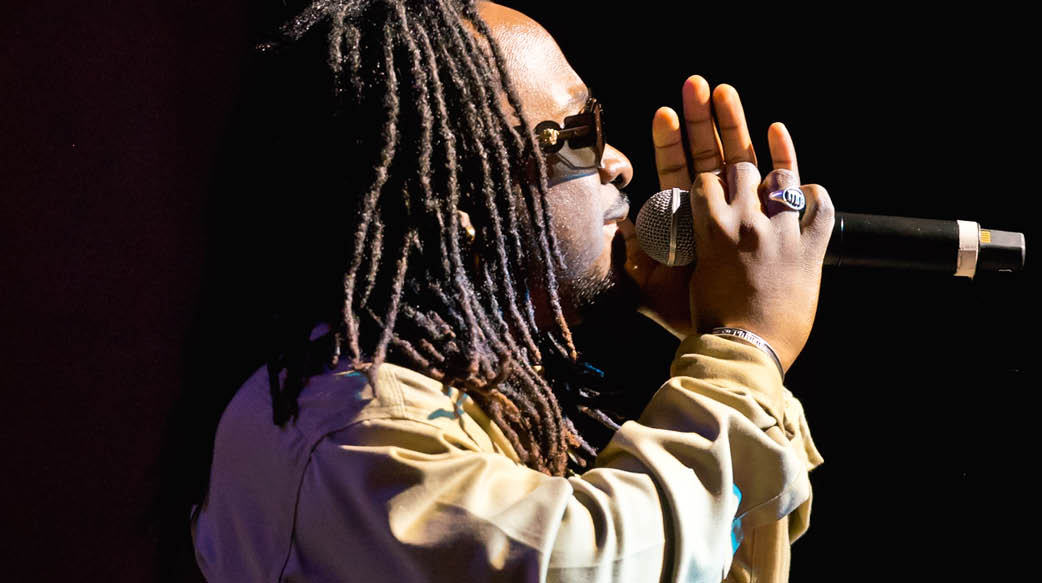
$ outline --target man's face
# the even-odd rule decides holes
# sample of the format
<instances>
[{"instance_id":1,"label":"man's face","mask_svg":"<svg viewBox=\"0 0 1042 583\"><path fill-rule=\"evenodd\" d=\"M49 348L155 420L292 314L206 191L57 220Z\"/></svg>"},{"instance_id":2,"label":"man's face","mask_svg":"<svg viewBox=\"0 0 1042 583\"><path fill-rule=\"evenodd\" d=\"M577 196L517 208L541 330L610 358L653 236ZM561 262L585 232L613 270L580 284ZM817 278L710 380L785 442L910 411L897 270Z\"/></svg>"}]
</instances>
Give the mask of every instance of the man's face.
<instances>
[{"instance_id":1,"label":"man's face","mask_svg":"<svg viewBox=\"0 0 1042 583\"><path fill-rule=\"evenodd\" d=\"M596 300L600 302L609 298L635 308L635 298L623 268L624 252L621 236L616 237L618 223L627 217L628 202L619 189L629 183L633 171L629 161L622 153L606 144L600 168L578 173L562 181L552 180L547 202L553 215L552 229L556 233L567 267L557 275L567 319L573 323L579 320L584 309ZM493 3L480 3L479 8L502 52L525 116L532 126L546 120L552 120L563 126L564 118L579 113L589 98L589 89L570 66L554 40L541 26L519 12ZM536 303L542 321L547 321L545 297Z\"/></svg>"}]
</instances>

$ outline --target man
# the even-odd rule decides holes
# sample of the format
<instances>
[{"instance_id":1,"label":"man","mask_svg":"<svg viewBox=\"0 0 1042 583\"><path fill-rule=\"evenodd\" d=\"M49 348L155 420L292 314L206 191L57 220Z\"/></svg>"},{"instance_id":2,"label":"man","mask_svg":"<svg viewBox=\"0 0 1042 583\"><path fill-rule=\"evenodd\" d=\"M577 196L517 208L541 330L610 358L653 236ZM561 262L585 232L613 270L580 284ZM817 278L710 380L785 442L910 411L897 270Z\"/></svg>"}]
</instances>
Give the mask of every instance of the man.
<instances>
[{"instance_id":1,"label":"man","mask_svg":"<svg viewBox=\"0 0 1042 583\"><path fill-rule=\"evenodd\" d=\"M285 28L287 37L327 48L336 111L328 127L349 134L349 155L301 156L303 163L326 167L331 193L319 194L328 212L307 214L326 241L339 241L340 260L291 272L294 254L279 278L307 290L275 306L286 334L277 354L240 388L220 418L207 494L194 509L192 527L198 565L212 581L456 581L460 580L653 581L786 580L789 542L806 528L810 497L807 471L819 462L799 405L780 382L810 333L832 213L828 196L819 186L801 186L808 203L804 217L766 195L799 185L794 149L783 125L773 124L769 133L774 171L761 181L740 103L732 88L721 86L712 95L720 130L711 118L709 86L698 76L684 84L684 104L694 168L686 164L677 114L664 108L655 115L653 130L661 185L691 189L698 244L695 270L658 266L634 245L622 188L633 174L627 157L604 143L598 105L545 30L519 13L493 3L441 2L315 2ZM638 417L622 424L603 448L586 440L579 418L614 421L573 375L578 352L569 329L594 305L625 305L626 282L636 282L646 310L683 339L668 380ZM611 249L620 231L627 236L625 267Z\"/></svg>"}]
</instances>

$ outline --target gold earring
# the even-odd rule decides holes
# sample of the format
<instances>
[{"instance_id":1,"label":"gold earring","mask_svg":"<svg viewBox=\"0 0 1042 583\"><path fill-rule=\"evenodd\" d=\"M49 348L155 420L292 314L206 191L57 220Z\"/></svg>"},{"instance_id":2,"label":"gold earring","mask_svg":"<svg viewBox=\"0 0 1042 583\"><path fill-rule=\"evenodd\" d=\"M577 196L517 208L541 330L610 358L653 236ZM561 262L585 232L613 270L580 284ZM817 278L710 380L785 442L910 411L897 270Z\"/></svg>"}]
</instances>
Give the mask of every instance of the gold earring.
<instances>
[{"instance_id":1,"label":"gold earring","mask_svg":"<svg viewBox=\"0 0 1042 583\"><path fill-rule=\"evenodd\" d=\"M461 210L457 210L459 225L466 235L467 244L473 244L476 238L476 231L472 225L470 219L469 214Z\"/></svg>"}]
</instances>

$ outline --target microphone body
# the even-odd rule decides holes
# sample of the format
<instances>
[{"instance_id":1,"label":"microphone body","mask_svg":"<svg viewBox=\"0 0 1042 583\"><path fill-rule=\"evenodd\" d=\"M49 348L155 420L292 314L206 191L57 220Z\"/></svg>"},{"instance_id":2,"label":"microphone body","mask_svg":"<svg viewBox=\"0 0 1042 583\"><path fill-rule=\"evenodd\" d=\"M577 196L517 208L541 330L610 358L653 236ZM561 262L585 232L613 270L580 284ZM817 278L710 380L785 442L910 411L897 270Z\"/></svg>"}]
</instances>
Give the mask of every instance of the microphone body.
<instances>
[{"instance_id":1,"label":"microphone body","mask_svg":"<svg viewBox=\"0 0 1042 583\"><path fill-rule=\"evenodd\" d=\"M940 271L954 275L972 278L978 271L1018 271L1024 268L1026 244L1023 233L984 229L972 221L952 221L837 212L834 226L827 248L824 264L838 267L849 266ZM652 196L639 211L635 227L640 245L652 258L667 265L687 265L695 260L694 230L688 191L674 188Z\"/></svg>"}]
</instances>

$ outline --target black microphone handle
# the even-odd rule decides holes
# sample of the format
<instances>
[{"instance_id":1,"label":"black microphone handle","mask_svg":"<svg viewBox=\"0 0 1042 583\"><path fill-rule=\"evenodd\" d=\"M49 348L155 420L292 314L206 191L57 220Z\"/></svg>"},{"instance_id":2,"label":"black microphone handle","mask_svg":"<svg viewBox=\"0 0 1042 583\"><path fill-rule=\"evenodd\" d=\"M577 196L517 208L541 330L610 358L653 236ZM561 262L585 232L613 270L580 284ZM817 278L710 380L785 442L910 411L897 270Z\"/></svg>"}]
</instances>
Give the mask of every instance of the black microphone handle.
<instances>
[{"instance_id":1,"label":"black microphone handle","mask_svg":"<svg viewBox=\"0 0 1042 583\"><path fill-rule=\"evenodd\" d=\"M1018 271L1024 268L1026 253L1025 236L1021 233L981 228L976 222L916 218L837 212L823 264L833 266L878 267L906 270L928 270L945 272L952 275L972 278L979 271ZM635 226L639 243L650 256L667 265L684 265L696 260L694 226L688 191L674 188L657 193L647 200L636 217Z\"/></svg>"},{"instance_id":2,"label":"black microphone handle","mask_svg":"<svg viewBox=\"0 0 1042 583\"><path fill-rule=\"evenodd\" d=\"M1026 248L1023 234L982 228L973 222L900 217L837 212L834 227L826 252L825 265L842 266L880 267L901 269L942 271L951 274L971 277L978 271L1016 271L1023 268Z\"/></svg>"},{"instance_id":3,"label":"black microphone handle","mask_svg":"<svg viewBox=\"0 0 1042 583\"><path fill-rule=\"evenodd\" d=\"M958 257L953 251L959 245L959 230L956 221L936 220L836 212L835 223L826 253L825 265L839 266L887 267L900 269L933 270L955 273Z\"/></svg>"}]
</instances>

